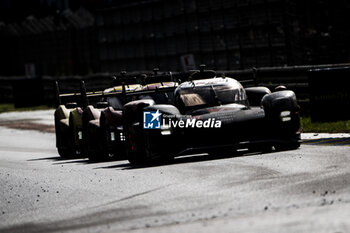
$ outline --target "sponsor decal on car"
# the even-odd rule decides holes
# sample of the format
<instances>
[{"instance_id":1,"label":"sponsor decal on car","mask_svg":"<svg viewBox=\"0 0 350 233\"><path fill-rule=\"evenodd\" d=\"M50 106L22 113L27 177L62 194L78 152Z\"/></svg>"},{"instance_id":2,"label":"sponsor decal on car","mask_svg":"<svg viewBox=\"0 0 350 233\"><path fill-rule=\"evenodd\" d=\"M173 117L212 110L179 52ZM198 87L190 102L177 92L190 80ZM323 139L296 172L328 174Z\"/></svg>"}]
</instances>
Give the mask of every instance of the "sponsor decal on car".
<instances>
[{"instance_id":1,"label":"sponsor decal on car","mask_svg":"<svg viewBox=\"0 0 350 233\"><path fill-rule=\"evenodd\" d=\"M204 120L199 117L191 117L181 116L181 117L174 115L163 115L157 110L156 112L152 111L148 112L144 112L143 119L143 129L161 129L168 128L166 129L173 128L221 128L222 121L214 119L216 118L211 118Z\"/></svg>"}]
</instances>

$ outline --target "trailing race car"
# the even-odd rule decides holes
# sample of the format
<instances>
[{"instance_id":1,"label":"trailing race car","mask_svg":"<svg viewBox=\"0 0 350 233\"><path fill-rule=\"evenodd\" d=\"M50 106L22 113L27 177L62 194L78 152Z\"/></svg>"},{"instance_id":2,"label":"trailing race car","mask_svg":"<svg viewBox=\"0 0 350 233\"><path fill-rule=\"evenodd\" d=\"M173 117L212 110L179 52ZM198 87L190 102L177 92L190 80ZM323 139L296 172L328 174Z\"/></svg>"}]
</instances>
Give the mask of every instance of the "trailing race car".
<instances>
[{"instance_id":1,"label":"trailing race car","mask_svg":"<svg viewBox=\"0 0 350 233\"><path fill-rule=\"evenodd\" d=\"M107 133L111 141L115 141L117 139L124 138L119 134L114 134L114 132L106 132L106 121L111 125L111 128L121 126L122 116L122 107L129 100L125 97L125 93L138 91L142 89L142 85L138 84L124 84L115 87L111 89L107 89L103 94L107 102L107 106L102 109L97 109L90 105L85 109L83 115L87 117L83 117L85 137L85 144L86 154L89 159L95 161L100 161L108 159L114 157L113 148L109 148L106 142Z\"/></svg>"},{"instance_id":2,"label":"trailing race car","mask_svg":"<svg viewBox=\"0 0 350 233\"><path fill-rule=\"evenodd\" d=\"M120 103L118 106L112 105L102 111L99 122L95 121L89 124L89 135L94 135L94 140L91 140L88 144L88 158L94 161L102 161L114 159L120 159L125 158L126 151L125 144L126 139L123 128L124 122L134 118L134 115L130 115L128 119L123 118L123 105L126 104L126 109L132 108L134 112L138 111L139 107L149 103L168 104L172 102L173 94L174 90L177 85L177 83L170 80L166 82L166 79L172 76L156 76L147 78L143 76L142 84L145 85L139 90L130 90L128 85L124 85L124 93L119 93L111 95L109 98L115 98L116 102ZM150 82L157 82L155 83L148 83Z\"/></svg>"},{"instance_id":3,"label":"trailing race car","mask_svg":"<svg viewBox=\"0 0 350 233\"><path fill-rule=\"evenodd\" d=\"M106 95L121 92L121 86L115 86L102 91L86 92L85 84L82 80L80 88L80 93L60 94L58 83L56 81L56 91L58 106L55 112L56 145L60 156L66 158L75 158L86 157L87 147L89 140L87 132L87 125L89 121L99 120L100 112L111 104L114 100L110 100ZM140 89L142 85L137 85L129 88ZM66 100L66 104L62 104L62 97ZM112 85L116 84L115 78ZM92 99L94 101L88 101Z\"/></svg>"},{"instance_id":4,"label":"trailing race car","mask_svg":"<svg viewBox=\"0 0 350 233\"><path fill-rule=\"evenodd\" d=\"M143 103L142 110L134 111L135 107L130 107L132 102L124 106L125 118L129 119L126 123L125 130L128 146L127 150L129 163L136 164L157 160L171 159L176 156L197 152L217 153L222 151L242 149L263 150L274 147L279 150L290 149L297 149L300 145L300 126L299 109L294 92L289 90L283 90L272 93L266 87L253 87L245 89L237 80L227 77L216 77L215 71L205 71L201 70L193 73L188 81L181 83L175 90L173 104L157 104L153 102ZM247 95L252 97L252 105L250 105Z\"/></svg>"},{"instance_id":5,"label":"trailing race car","mask_svg":"<svg viewBox=\"0 0 350 233\"><path fill-rule=\"evenodd\" d=\"M64 158L69 158L80 157L82 154L82 112L83 114L82 106L85 106L84 99L80 97L82 97L81 93L76 93L64 94L60 94L58 82L56 82L56 97L58 106L54 114L55 122L56 142L56 146L58 150L59 155ZM81 92L83 91L83 83L81 86ZM62 98L64 98L65 102L66 103L62 103ZM91 93L85 94L89 95L93 93Z\"/></svg>"}]
</instances>

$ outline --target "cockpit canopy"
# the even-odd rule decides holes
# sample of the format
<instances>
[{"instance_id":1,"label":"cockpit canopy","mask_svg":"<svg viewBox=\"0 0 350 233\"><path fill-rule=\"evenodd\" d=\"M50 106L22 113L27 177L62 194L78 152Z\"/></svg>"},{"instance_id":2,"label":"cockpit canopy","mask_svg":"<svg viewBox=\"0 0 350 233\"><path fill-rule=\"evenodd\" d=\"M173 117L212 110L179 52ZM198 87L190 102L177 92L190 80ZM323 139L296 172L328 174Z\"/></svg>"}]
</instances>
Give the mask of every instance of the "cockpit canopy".
<instances>
[{"instance_id":1,"label":"cockpit canopy","mask_svg":"<svg viewBox=\"0 0 350 233\"><path fill-rule=\"evenodd\" d=\"M233 103L247 105L247 97L244 89L241 84L237 81L231 78L210 78L212 79L207 79L190 81L182 83L175 91L175 104L179 109L183 113L197 109L209 107L229 104Z\"/></svg>"}]
</instances>

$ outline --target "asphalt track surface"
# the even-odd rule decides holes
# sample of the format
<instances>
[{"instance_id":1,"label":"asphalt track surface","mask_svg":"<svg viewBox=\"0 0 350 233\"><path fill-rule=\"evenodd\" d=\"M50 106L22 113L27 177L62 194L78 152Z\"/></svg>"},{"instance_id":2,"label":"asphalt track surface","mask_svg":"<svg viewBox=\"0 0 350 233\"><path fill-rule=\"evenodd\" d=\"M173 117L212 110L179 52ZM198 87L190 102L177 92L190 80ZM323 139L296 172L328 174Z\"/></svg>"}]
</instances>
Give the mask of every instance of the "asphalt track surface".
<instances>
[{"instance_id":1,"label":"asphalt track surface","mask_svg":"<svg viewBox=\"0 0 350 233\"><path fill-rule=\"evenodd\" d=\"M131 167L126 160L100 163L91 163L85 159L64 160L59 158L55 148L55 137L53 133L34 130L22 130L5 127L8 122L28 120L28 115L18 114L0 115L0 154L0 232L155 232L325 232L330 233L350 232L350 147L344 142L349 139L348 135L333 136L325 135L306 135L305 142L298 150L280 152L247 154L241 153L215 157L204 154L176 158L174 163L149 167ZM42 124L52 124L50 117L37 116L30 120ZM332 143L316 144L323 138ZM331 142L338 139L345 143L337 144Z\"/></svg>"}]
</instances>

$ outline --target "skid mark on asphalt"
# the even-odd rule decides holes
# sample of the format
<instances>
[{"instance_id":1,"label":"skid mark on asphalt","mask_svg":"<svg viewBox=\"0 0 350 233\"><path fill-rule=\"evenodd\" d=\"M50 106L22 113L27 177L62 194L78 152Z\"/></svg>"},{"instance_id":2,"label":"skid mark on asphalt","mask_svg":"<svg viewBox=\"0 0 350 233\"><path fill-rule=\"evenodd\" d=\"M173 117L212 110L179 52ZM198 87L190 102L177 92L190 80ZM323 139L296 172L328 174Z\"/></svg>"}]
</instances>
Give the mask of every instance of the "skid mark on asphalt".
<instances>
[{"instance_id":1,"label":"skid mark on asphalt","mask_svg":"<svg viewBox=\"0 0 350 233\"><path fill-rule=\"evenodd\" d=\"M99 206L108 206L112 204L113 204L127 200L144 195L154 192L159 190L164 189L170 186L172 184L168 184L170 185L167 185L156 188L142 192L125 197L117 200L106 203L102 205Z\"/></svg>"},{"instance_id":2,"label":"skid mark on asphalt","mask_svg":"<svg viewBox=\"0 0 350 233\"><path fill-rule=\"evenodd\" d=\"M331 138L313 139L309 139L303 140L303 144L312 145L316 145L333 146L350 146L350 137L345 137L343 138Z\"/></svg>"}]
</instances>

